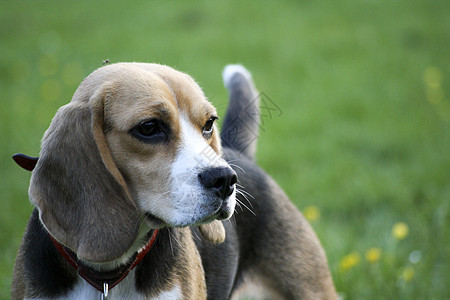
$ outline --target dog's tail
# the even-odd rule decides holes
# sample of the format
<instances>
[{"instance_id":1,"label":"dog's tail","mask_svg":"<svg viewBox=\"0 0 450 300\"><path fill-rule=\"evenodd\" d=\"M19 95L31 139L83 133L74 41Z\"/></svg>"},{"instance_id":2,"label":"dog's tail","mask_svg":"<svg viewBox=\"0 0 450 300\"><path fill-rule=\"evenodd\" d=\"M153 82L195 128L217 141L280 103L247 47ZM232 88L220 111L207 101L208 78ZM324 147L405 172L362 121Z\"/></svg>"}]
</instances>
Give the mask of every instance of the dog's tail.
<instances>
[{"instance_id":1,"label":"dog's tail","mask_svg":"<svg viewBox=\"0 0 450 300\"><path fill-rule=\"evenodd\" d=\"M259 107L260 99L259 94L254 85L250 72L241 65L227 65L223 72L223 76L224 84L229 93L229 102L226 114L222 126L221 137L223 145L236 150L253 160L255 155L259 130L260 114Z\"/></svg>"}]
</instances>

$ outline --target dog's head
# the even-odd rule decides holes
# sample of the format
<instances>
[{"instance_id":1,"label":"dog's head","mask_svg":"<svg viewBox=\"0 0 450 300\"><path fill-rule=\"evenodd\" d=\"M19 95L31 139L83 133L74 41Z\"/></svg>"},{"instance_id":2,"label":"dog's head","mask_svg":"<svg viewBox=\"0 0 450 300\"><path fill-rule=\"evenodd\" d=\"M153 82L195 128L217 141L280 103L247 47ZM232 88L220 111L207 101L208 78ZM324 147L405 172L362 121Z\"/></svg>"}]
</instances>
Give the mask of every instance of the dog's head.
<instances>
[{"instance_id":1,"label":"dog's head","mask_svg":"<svg viewBox=\"0 0 450 300\"><path fill-rule=\"evenodd\" d=\"M207 239L216 242L223 241L225 232L219 220L230 218L234 210L236 174L221 157L220 139L214 122L217 118L217 112L191 77L168 67L154 64L114 64L96 70L84 80L75 93L71 102L59 109L43 138L40 158L32 175L29 193L31 201L39 209L41 221L50 233L59 241L76 252L79 258L95 262L110 261L123 255L137 239L140 226L144 220L150 228L169 226L174 228L200 224L200 230Z\"/></svg>"}]
</instances>

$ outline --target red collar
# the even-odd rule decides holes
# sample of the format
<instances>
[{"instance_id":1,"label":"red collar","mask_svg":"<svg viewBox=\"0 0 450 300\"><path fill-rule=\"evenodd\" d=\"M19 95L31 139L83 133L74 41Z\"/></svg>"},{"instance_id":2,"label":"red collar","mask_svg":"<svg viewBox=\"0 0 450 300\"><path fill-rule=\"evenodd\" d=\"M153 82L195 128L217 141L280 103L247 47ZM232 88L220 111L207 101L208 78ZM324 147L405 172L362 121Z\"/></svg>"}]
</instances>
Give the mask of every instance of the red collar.
<instances>
[{"instance_id":1,"label":"red collar","mask_svg":"<svg viewBox=\"0 0 450 300\"><path fill-rule=\"evenodd\" d=\"M159 230L155 229L153 232L149 241L141 251L135 254L135 259L124 266L115 270L104 272L99 272L86 265L79 261L74 253L54 239L51 235L49 235L56 248L61 255L78 273L82 278L95 288L101 292L104 292L104 284L106 283L109 289L111 289L125 279L129 272L139 264L152 247L156 239Z\"/></svg>"}]
</instances>

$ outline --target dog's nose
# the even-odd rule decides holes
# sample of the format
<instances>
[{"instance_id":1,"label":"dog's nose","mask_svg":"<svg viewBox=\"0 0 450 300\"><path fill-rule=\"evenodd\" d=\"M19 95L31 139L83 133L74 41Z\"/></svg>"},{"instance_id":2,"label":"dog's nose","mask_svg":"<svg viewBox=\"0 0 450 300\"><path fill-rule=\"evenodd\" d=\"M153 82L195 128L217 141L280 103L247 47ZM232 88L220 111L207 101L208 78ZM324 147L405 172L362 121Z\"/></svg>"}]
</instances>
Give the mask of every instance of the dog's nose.
<instances>
[{"instance_id":1,"label":"dog's nose","mask_svg":"<svg viewBox=\"0 0 450 300\"><path fill-rule=\"evenodd\" d=\"M231 195L234 189L234 185L237 181L237 176L235 172L231 168L227 167L218 167L214 168L207 169L198 174L198 178L200 182L206 189L211 190L215 192L217 196L223 199Z\"/></svg>"}]
</instances>

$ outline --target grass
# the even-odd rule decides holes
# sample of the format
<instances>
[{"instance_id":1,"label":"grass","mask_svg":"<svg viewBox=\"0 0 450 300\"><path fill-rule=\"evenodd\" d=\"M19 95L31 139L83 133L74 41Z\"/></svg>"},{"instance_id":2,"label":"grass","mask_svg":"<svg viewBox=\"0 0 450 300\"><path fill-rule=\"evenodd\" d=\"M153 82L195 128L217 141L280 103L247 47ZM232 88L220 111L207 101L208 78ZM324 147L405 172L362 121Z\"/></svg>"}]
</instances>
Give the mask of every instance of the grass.
<instances>
[{"instance_id":1,"label":"grass","mask_svg":"<svg viewBox=\"0 0 450 300\"><path fill-rule=\"evenodd\" d=\"M325 248L338 292L345 299L442 299L450 297L449 270L450 131L449 75L450 23L447 0L355 1L262 1L253 3L241 1L154 2L132 3L128 1L27 1L0 3L0 195L2 206L0 213L0 299L8 299L14 260L32 206L27 199L29 175L14 165L10 157L16 151L38 156L40 139L58 107L68 102L82 78L101 65L103 60L157 62L167 64L192 74L223 116L228 99L219 75L225 64L239 62L250 69L260 90L282 109L282 113L267 117L259 138L258 161L278 182L310 220Z\"/></svg>"}]
</instances>

